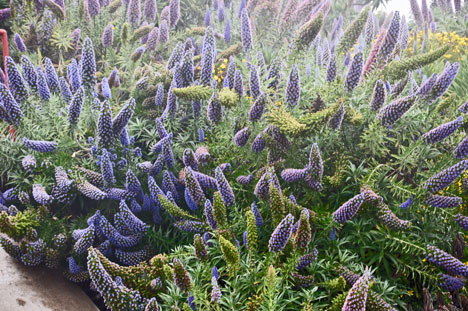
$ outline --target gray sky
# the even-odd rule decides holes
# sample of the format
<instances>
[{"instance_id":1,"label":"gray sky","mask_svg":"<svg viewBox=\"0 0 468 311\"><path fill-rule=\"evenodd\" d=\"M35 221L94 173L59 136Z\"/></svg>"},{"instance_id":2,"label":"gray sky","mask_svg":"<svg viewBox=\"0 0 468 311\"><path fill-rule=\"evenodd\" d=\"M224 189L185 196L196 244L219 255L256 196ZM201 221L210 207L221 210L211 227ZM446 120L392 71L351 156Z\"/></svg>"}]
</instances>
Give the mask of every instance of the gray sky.
<instances>
[{"instance_id":1,"label":"gray sky","mask_svg":"<svg viewBox=\"0 0 468 311\"><path fill-rule=\"evenodd\" d=\"M401 14L406 15L407 18L411 15L410 2L409 0L389 0L386 6L384 8L383 6L379 7L379 10L390 12L396 10L398 10ZM421 0L417 0L419 4ZM428 5L429 3L431 1L428 1Z\"/></svg>"}]
</instances>

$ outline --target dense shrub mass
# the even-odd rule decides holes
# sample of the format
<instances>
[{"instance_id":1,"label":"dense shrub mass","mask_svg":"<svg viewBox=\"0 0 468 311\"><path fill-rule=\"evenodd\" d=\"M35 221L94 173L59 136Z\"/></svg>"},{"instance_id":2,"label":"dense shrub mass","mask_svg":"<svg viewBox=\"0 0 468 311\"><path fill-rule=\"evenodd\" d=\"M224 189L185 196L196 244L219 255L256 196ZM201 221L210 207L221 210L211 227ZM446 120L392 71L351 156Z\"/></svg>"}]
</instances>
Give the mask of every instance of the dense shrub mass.
<instances>
[{"instance_id":1,"label":"dense shrub mass","mask_svg":"<svg viewBox=\"0 0 468 311\"><path fill-rule=\"evenodd\" d=\"M12 1L11 8L0 10L0 18L10 31L10 53L0 74L0 244L7 253L29 267L41 265L60 270L70 281L84 284L101 295L108 311L193 310L434 310L468 310L468 300L465 285L468 269L465 243L468 226L468 155L466 85L468 81L466 17L468 8L457 1L411 1L412 15L378 12L368 5L328 0L247 0L235 1L76 0Z\"/></svg>"}]
</instances>

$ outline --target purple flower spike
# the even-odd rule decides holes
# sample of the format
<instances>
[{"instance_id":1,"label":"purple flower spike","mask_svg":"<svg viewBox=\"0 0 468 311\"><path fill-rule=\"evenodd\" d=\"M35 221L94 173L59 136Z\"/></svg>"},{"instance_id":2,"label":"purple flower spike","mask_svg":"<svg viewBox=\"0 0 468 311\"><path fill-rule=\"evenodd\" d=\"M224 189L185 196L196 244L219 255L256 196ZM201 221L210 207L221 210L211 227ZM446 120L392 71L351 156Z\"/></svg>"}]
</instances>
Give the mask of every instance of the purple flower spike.
<instances>
[{"instance_id":1,"label":"purple flower spike","mask_svg":"<svg viewBox=\"0 0 468 311\"><path fill-rule=\"evenodd\" d=\"M359 209L364 201L364 195L362 194L358 194L346 202L335 211L332 216L335 221L339 223L344 223L348 221L354 217L359 210Z\"/></svg>"},{"instance_id":2,"label":"purple flower spike","mask_svg":"<svg viewBox=\"0 0 468 311\"><path fill-rule=\"evenodd\" d=\"M251 23L248 14L247 9L243 8L241 15L241 39L243 47L246 52L250 50L252 47L252 36Z\"/></svg>"},{"instance_id":3,"label":"purple flower spike","mask_svg":"<svg viewBox=\"0 0 468 311\"><path fill-rule=\"evenodd\" d=\"M20 52L26 52L27 49L21 37L18 33L15 33L14 38L14 39L16 46Z\"/></svg>"},{"instance_id":4,"label":"purple flower spike","mask_svg":"<svg viewBox=\"0 0 468 311\"><path fill-rule=\"evenodd\" d=\"M235 197L232 189L224 175L221 168L218 166L215 170L215 176L216 180L217 188L220 193L224 203L227 205L225 206L231 206L235 201Z\"/></svg>"},{"instance_id":5,"label":"purple flower spike","mask_svg":"<svg viewBox=\"0 0 468 311\"><path fill-rule=\"evenodd\" d=\"M416 95L420 95L418 96L424 97L429 93L436 82L438 77L437 73L433 73L430 77L423 82L418 90L415 94Z\"/></svg>"},{"instance_id":6,"label":"purple flower spike","mask_svg":"<svg viewBox=\"0 0 468 311\"><path fill-rule=\"evenodd\" d=\"M226 20L226 23L224 31L224 40L226 43L230 43L232 39L231 30L231 25L229 20Z\"/></svg>"},{"instance_id":7,"label":"purple flower spike","mask_svg":"<svg viewBox=\"0 0 468 311\"><path fill-rule=\"evenodd\" d=\"M238 176L236 180L237 180L237 182L243 185L247 185L251 183L252 183L253 179L253 175L247 175L249 176L240 175L242 176Z\"/></svg>"},{"instance_id":8,"label":"purple flower spike","mask_svg":"<svg viewBox=\"0 0 468 311\"><path fill-rule=\"evenodd\" d=\"M463 123L463 117L461 116L457 118L457 119L439 126L424 134L421 138L424 142L433 144L441 141L449 136L457 130Z\"/></svg>"},{"instance_id":9,"label":"purple flower spike","mask_svg":"<svg viewBox=\"0 0 468 311\"><path fill-rule=\"evenodd\" d=\"M211 16L209 6L208 8L207 6L206 11L204 19L204 25L205 27L209 27L211 23Z\"/></svg>"},{"instance_id":10,"label":"purple flower spike","mask_svg":"<svg viewBox=\"0 0 468 311\"><path fill-rule=\"evenodd\" d=\"M463 203L463 200L459 197L454 196L454 197L449 196L435 195L431 195L426 199L426 204L433 207L444 208L451 208L461 206L459 205Z\"/></svg>"},{"instance_id":11,"label":"purple flower spike","mask_svg":"<svg viewBox=\"0 0 468 311\"><path fill-rule=\"evenodd\" d=\"M170 0L169 5L169 13L170 27L173 28L174 28L179 20L180 16L180 0Z\"/></svg>"},{"instance_id":12,"label":"purple flower spike","mask_svg":"<svg viewBox=\"0 0 468 311\"><path fill-rule=\"evenodd\" d=\"M287 105L294 108L299 102L300 100L300 78L298 68L296 64L294 64L291 69L289 75L286 90L285 101Z\"/></svg>"},{"instance_id":13,"label":"purple flower spike","mask_svg":"<svg viewBox=\"0 0 468 311\"><path fill-rule=\"evenodd\" d=\"M460 143L454 151L455 158L460 159L464 158L468 156L468 137L467 137L462 141Z\"/></svg>"},{"instance_id":14,"label":"purple flower spike","mask_svg":"<svg viewBox=\"0 0 468 311\"><path fill-rule=\"evenodd\" d=\"M369 289L369 284L372 280L369 269L367 268L364 273L363 276L358 279L353 285L348 294L346 298L343 306L342 311L362 311L366 310L366 306L368 293Z\"/></svg>"},{"instance_id":15,"label":"purple flower spike","mask_svg":"<svg viewBox=\"0 0 468 311\"><path fill-rule=\"evenodd\" d=\"M397 121L412 107L416 100L416 96L407 97L399 98L386 106L380 109L377 118L380 119L382 125L390 127Z\"/></svg>"},{"instance_id":16,"label":"purple flower spike","mask_svg":"<svg viewBox=\"0 0 468 311\"><path fill-rule=\"evenodd\" d=\"M345 88L347 92L351 92L359 83L361 78L363 66L363 56L362 52L358 52L360 53L355 54L352 61L345 80Z\"/></svg>"},{"instance_id":17,"label":"purple flower spike","mask_svg":"<svg viewBox=\"0 0 468 311\"><path fill-rule=\"evenodd\" d=\"M468 168L468 160L463 160L453 166L446 169L440 172L429 179L424 183L424 188L431 193L435 193L447 187L457 178Z\"/></svg>"},{"instance_id":18,"label":"purple flower spike","mask_svg":"<svg viewBox=\"0 0 468 311\"><path fill-rule=\"evenodd\" d=\"M455 217L455 220L459 225L461 227L465 230L468 230L468 217L461 214L457 214Z\"/></svg>"},{"instance_id":19,"label":"purple flower spike","mask_svg":"<svg viewBox=\"0 0 468 311\"><path fill-rule=\"evenodd\" d=\"M336 56L334 55L332 55L328 64L327 69L326 76L326 80L327 82L331 82L335 81L337 75L337 71Z\"/></svg>"},{"instance_id":20,"label":"purple flower spike","mask_svg":"<svg viewBox=\"0 0 468 311\"><path fill-rule=\"evenodd\" d=\"M81 78L83 85L88 92L94 90L96 79L95 75L96 73L96 67L95 54L93 44L90 38L86 36L83 46L82 50L81 67Z\"/></svg>"},{"instance_id":21,"label":"purple flower spike","mask_svg":"<svg viewBox=\"0 0 468 311\"><path fill-rule=\"evenodd\" d=\"M444 70L437 79L433 86L429 95L429 101L432 102L436 100L442 96L447 90L450 86L454 80L458 72L459 68L459 64L460 63L456 62L452 64L447 63Z\"/></svg>"},{"instance_id":22,"label":"purple flower spike","mask_svg":"<svg viewBox=\"0 0 468 311\"><path fill-rule=\"evenodd\" d=\"M114 27L112 24L108 24L104 29L102 36L102 46L106 48L109 47L111 47L113 44L114 37L114 33L113 31Z\"/></svg>"},{"instance_id":23,"label":"purple flower spike","mask_svg":"<svg viewBox=\"0 0 468 311\"><path fill-rule=\"evenodd\" d=\"M128 23L135 27L139 26L141 17L141 0L129 0L127 12L127 19Z\"/></svg>"},{"instance_id":24,"label":"purple flower spike","mask_svg":"<svg viewBox=\"0 0 468 311\"><path fill-rule=\"evenodd\" d=\"M242 147L247 143L251 133L249 127L245 127L237 132L234 137L234 141L237 146Z\"/></svg>"},{"instance_id":25,"label":"purple flower spike","mask_svg":"<svg viewBox=\"0 0 468 311\"><path fill-rule=\"evenodd\" d=\"M23 144L28 148L35 151L42 152L52 152L56 150L58 145L56 142L30 140L25 137L23 139Z\"/></svg>"},{"instance_id":26,"label":"purple flower spike","mask_svg":"<svg viewBox=\"0 0 468 311\"><path fill-rule=\"evenodd\" d=\"M468 275L468 266L464 264L459 260L444 251L441 250L434 246L427 245L427 251L425 252L426 260L438 266L445 271L449 273L452 273L456 275L461 275L467 277Z\"/></svg>"},{"instance_id":27,"label":"purple flower spike","mask_svg":"<svg viewBox=\"0 0 468 311\"><path fill-rule=\"evenodd\" d=\"M274 252L277 253L282 251L286 245L291 236L294 223L294 217L289 213L278 225L275 229L270 238L268 245L270 252Z\"/></svg>"},{"instance_id":28,"label":"purple flower spike","mask_svg":"<svg viewBox=\"0 0 468 311\"><path fill-rule=\"evenodd\" d=\"M16 63L14 61L10 56L5 56L6 69L6 73L8 77L8 83L11 93L17 102L21 104L25 101L28 96L28 90L26 86L26 83L17 67Z\"/></svg>"},{"instance_id":29,"label":"purple flower spike","mask_svg":"<svg viewBox=\"0 0 468 311\"><path fill-rule=\"evenodd\" d=\"M71 125L74 126L78 123L82 108L85 96L85 92L83 87L81 87L75 92L68 108L68 119Z\"/></svg>"},{"instance_id":30,"label":"purple flower spike","mask_svg":"<svg viewBox=\"0 0 468 311\"><path fill-rule=\"evenodd\" d=\"M146 22L151 23L155 21L158 12L157 5L157 1L155 0L145 0L144 4L143 15L146 21Z\"/></svg>"},{"instance_id":31,"label":"purple flower spike","mask_svg":"<svg viewBox=\"0 0 468 311\"><path fill-rule=\"evenodd\" d=\"M382 80L378 80L375 84L370 106L372 110L377 111L383 106L386 100L386 90L384 82Z\"/></svg>"},{"instance_id":32,"label":"purple flower spike","mask_svg":"<svg viewBox=\"0 0 468 311\"><path fill-rule=\"evenodd\" d=\"M395 11L386 34L383 42L379 50L378 54L382 59L387 60L391 55L398 41L400 30L400 15L399 11Z\"/></svg>"},{"instance_id":33,"label":"purple flower spike","mask_svg":"<svg viewBox=\"0 0 468 311\"><path fill-rule=\"evenodd\" d=\"M439 273L439 279L437 283L440 287L448 291L452 292L456 292L463 288L465 284L466 280L464 278L456 277L445 274Z\"/></svg>"},{"instance_id":34,"label":"purple flower spike","mask_svg":"<svg viewBox=\"0 0 468 311\"><path fill-rule=\"evenodd\" d=\"M0 108L3 108L0 111L0 119L5 119L8 123L13 124L18 124L20 120L23 116L22 110L19 104L18 104L8 88L4 85L6 84L0 83ZM2 110L4 109L5 116L2 116Z\"/></svg>"}]
</instances>

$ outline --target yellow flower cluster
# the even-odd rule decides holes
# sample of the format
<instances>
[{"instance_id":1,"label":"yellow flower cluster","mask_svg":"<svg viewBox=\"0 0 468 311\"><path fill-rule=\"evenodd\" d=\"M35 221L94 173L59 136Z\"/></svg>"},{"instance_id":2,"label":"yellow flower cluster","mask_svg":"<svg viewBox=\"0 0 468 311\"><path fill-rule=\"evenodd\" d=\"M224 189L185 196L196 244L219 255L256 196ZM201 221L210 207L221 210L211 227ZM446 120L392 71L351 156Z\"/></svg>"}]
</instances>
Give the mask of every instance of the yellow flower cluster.
<instances>
[{"instance_id":1,"label":"yellow flower cluster","mask_svg":"<svg viewBox=\"0 0 468 311\"><path fill-rule=\"evenodd\" d=\"M429 47L426 37L425 48L426 52L428 49L432 50L438 48L442 46L449 46L450 48L448 52L444 56L447 60L455 61L459 60L465 57L467 53L468 43L468 37L463 37L459 35L454 32L439 32L435 33L429 32ZM423 30L417 33L418 46L420 48L424 39L424 35ZM410 36L408 51L413 54L413 46L414 36Z\"/></svg>"},{"instance_id":2,"label":"yellow flower cluster","mask_svg":"<svg viewBox=\"0 0 468 311\"><path fill-rule=\"evenodd\" d=\"M225 58L220 65L216 65L214 69L213 70L214 77L213 77L218 83L218 85L223 81L226 74L227 66L228 59Z\"/></svg>"}]
</instances>

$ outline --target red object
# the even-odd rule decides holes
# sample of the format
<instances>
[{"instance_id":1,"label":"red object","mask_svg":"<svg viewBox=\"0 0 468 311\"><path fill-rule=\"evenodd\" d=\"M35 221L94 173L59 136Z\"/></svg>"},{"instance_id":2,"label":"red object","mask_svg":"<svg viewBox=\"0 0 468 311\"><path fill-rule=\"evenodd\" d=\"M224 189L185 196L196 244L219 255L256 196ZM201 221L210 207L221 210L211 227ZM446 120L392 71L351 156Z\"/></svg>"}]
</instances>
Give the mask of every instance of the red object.
<instances>
[{"instance_id":1,"label":"red object","mask_svg":"<svg viewBox=\"0 0 468 311\"><path fill-rule=\"evenodd\" d=\"M9 56L8 38L7 31L3 29L0 29L0 36L2 43L3 55L4 67L5 83L8 87L8 80L6 66L6 56ZM14 142L16 139L16 134L15 129L11 126L9 126L9 133Z\"/></svg>"},{"instance_id":2,"label":"red object","mask_svg":"<svg viewBox=\"0 0 468 311\"><path fill-rule=\"evenodd\" d=\"M6 56L9 56L8 39L7 33L6 30L2 29L0 29L0 35L2 43L3 54L4 68L5 79L5 83L8 87L7 77L6 62Z\"/></svg>"}]
</instances>

